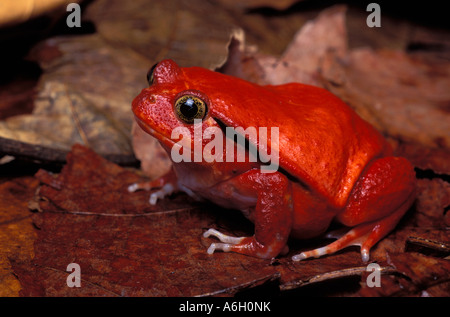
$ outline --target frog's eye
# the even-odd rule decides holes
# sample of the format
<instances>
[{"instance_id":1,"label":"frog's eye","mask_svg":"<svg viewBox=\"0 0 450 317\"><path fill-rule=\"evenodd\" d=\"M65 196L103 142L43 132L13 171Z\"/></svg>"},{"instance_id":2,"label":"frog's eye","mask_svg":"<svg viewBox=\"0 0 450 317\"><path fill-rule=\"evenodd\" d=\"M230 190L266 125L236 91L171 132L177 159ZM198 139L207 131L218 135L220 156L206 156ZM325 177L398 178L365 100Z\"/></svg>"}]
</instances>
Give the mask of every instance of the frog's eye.
<instances>
[{"instance_id":1,"label":"frog's eye","mask_svg":"<svg viewBox=\"0 0 450 317\"><path fill-rule=\"evenodd\" d=\"M195 119L203 119L206 115L207 109L206 102L200 98L194 95L187 94L180 97L176 100L175 105L175 113L178 118L186 123L193 123Z\"/></svg>"},{"instance_id":2,"label":"frog's eye","mask_svg":"<svg viewBox=\"0 0 450 317\"><path fill-rule=\"evenodd\" d=\"M153 84L154 80L154 71L156 67L159 64L157 63L155 64L154 64L148 72L147 75L147 81L150 86Z\"/></svg>"}]
</instances>

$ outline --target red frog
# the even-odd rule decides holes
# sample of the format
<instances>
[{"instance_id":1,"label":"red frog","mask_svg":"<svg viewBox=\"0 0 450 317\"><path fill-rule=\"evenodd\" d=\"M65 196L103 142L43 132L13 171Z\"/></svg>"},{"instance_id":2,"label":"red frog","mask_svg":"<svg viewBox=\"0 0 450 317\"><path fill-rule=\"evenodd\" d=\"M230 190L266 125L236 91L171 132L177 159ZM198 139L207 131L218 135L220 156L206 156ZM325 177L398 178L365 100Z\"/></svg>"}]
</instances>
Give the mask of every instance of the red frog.
<instances>
[{"instance_id":1,"label":"red frog","mask_svg":"<svg viewBox=\"0 0 450 317\"><path fill-rule=\"evenodd\" d=\"M333 220L347 226L349 231L327 246L293 255L293 261L330 254L352 245L360 246L363 261L369 261L369 250L393 229L415 200L415 172L410 162L403 157L394 157L390 146L381 134L336 96L321 88L297 83L261 86L244 80L198 67L181 68L173 60L163 60L152 68L148 75L149 87L142 90L132 103L132 110L140 127L157 139L172 157L174 162L171 171L159 179L146 183L130 185L129 190L161 188L151 195L150 203L155 204L158 199L177 191L183 191L192 196L211 201L226 208L240 209L254 224L254 235L247 237L232 237L210 228L203 237L213 236L221 241L210 244L208 254L218 250L235 252L261 258L270 259L287 252L287 238L310 239L324 234ZM194 148L210 146L211 139L196 140L183 134L173 137L173 131L180 127L195 137L195 129L205 132L211 128L224 131L228 128L277 127L279 132L275 137L267 133L265 150L278 153L279 167L269 172L263 169L266 164L259 160L250 160L250 148L263 149L260 137L246 138L247 160L227 162L225 152L228 139L225 134L214 137L223 139L223 154L216 147L216 159L212 161L205 158L186 160L173 159L174 149L182 147L183 155L194 155Z\"/></svg>"}]
</instances>

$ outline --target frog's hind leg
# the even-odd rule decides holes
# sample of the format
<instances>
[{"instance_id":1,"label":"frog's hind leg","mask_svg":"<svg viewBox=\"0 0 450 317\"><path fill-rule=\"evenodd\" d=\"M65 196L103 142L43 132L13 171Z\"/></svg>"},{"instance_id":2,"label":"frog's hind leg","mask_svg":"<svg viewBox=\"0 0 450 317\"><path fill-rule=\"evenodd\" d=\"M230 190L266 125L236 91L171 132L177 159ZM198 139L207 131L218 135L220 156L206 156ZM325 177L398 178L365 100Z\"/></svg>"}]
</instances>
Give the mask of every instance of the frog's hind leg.
<instances>
[{"instance_id":1,"label":"frog's hind leg","mask_svg":"<svg viewBox=\"0 0 450 317\"><path fill-rule=\"evenodd\" d=\"M295 255L292 259L297 261L312 257L319 257L327 254L331 254L349 246L356 245L361 247L361 255L364 262L369 261L369 249L391 231L410 207L415 199L415 174L412 165L406 160L402 158L388 157L376 161L370 165L355 186L350 197L346 208L337 216L337 220L345 225L353 228L337 240L327 246Z\"/></svg>"},{"instance_id":2,"label":"frog's hind leg","mask_svg":"<svg viewBox=\"0 0 450 317\"><path fill-rule=\"evenodd\" d=\"M353 246L359 246L361 249L361 257L364 262L369 261L369 252L372 246L374 245L392 230L407 210L408 210L412 202L408 201L404 205L389 216L380 220L356 226L337 240L326 246L309 251L303 252L291 258L295 261L299 261L307 258L314 257L316 258L324 255L331 254L348 247Z\"/></svg>"}]
</instances>

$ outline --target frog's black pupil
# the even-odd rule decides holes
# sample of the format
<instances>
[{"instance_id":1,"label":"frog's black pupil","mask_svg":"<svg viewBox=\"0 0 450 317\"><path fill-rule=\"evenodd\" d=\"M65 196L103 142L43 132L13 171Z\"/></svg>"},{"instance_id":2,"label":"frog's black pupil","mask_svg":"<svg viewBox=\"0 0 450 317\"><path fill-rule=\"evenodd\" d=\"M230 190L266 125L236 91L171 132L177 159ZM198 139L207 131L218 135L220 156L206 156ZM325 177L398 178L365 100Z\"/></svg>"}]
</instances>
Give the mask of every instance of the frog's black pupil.
<instances>
[{"instance_id":1,"label":"frog's black pupil","mask_svg":"<svg viewBox=\"0 0 450 317\"><path fill-rule=\"evenodd\" d=\"M190 98L187 98L186 100L182 102L179 109L182 114L187 118L194 118L198 112L198 107L194 99Z\"/></svg>"}]
</instances>

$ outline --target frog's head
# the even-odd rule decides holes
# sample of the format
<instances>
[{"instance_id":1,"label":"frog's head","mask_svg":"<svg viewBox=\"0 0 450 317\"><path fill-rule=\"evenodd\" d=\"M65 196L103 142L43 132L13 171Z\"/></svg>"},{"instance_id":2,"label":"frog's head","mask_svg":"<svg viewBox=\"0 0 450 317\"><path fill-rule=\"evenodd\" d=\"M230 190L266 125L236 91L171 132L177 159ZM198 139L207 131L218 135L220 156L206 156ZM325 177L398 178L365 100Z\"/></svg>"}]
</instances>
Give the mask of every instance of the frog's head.
<instances>
[{"instance_id":1,"label":"frog's head","mask_svg":"<svg viewBox=\"0 0 450 317\"><path fill-rule=\"evenodd\" d=\"M194 149L194 143L195 133L203 132L209 127L216 127L220 129L219 125L209 114L211 104L209 98L201 89L206 76L217 73L204 69L198 68L198 72L194 73L190 72L188 68L181 68L171 60L163 60L151 68L147 76L149 87L144 89L133 101L132 108L136 120L142 129L159 140L166 149L170 152L175 143L181 144L186 148ZM202 139L202 148L211 140Z\"/></svg>"},{"instance_id":2,"label":"frog's head","mask_svg":"<svg viewBox=\"0 0 450 317\"><path fill-rule=\"evenodd\" d=\"M249 162L256 163L261 154L267 157L268 142L272 136L267 137L267 127L272 127L266 124L271 123L271 115L278 110L274 106L273 100L277 100L277 96L273 91L240 79L199 67L185 67L181 68L171 60L164 60L151 68L147 76L149 87L144 89L133 101L132 107L136 120L143 130L157 138L169 154L174 162L230 162L234 163ZM275 141L276 147L272 148L271 155L278 157L278 129ZM237 165L229 164L226 168L235 169ZM264 133L260 134L256 127L261 128ZM243 168L249 168L249 165L242 164ZM265 157L262 162L268 162ZM181 153L182 157L175 155ZM259 152L263 149L264 153Z\"/></svg>"}]
</instances>

